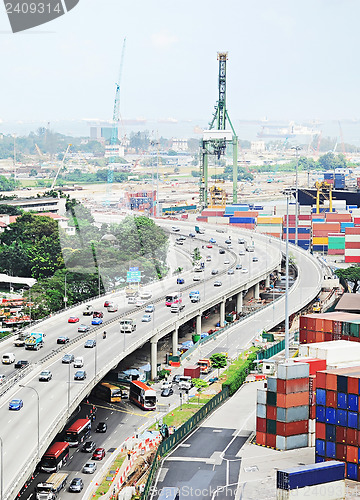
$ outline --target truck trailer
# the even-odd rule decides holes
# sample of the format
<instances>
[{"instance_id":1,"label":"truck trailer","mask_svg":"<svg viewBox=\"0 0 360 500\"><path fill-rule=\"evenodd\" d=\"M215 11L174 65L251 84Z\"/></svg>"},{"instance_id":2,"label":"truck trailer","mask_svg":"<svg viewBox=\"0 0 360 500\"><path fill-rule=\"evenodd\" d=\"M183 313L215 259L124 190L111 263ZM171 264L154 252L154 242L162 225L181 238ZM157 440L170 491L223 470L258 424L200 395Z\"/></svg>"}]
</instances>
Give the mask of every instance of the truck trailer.
<instances>
[{"instance_id":1,"label":"truck trailer","mask_svg":"<svg viewBox=\"0 0 360 500\"><path fill-rule=\"evenodd\" d=\"M48 478L46 482L41 482L36 485L35 490L36 500L54 500L57 498L58 494L65 486L69 475L65 473L54 473Z\"/></svg>"},{"instance_id":2,"label":"truck trailer","mask_svg":"<svg viewBox=\"0 0 360 500\"><path fill-rule=\"evenodd\" d=\"M43 348L44 340L44 336L46 336L42 333L31 333L25 340L25 349L32 350L39 350L42 346Z\"/></svg>"}]
</instances>

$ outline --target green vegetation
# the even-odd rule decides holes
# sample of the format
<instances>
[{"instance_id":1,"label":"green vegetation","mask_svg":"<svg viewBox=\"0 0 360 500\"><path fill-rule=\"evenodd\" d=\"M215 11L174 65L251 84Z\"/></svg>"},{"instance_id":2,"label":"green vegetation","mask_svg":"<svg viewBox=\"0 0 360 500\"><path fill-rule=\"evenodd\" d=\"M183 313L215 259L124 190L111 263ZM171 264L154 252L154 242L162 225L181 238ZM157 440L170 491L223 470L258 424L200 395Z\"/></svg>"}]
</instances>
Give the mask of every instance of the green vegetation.
<instances>
[{"instance_id":1,"label":"green vegetation","mask_svg":"<svg viewBox=\"0 0 360 500\"><path fill-rule=\"evenodd\" d=\"M251 348L238 357L236 361L232 363L226 371L222 373L222 378L226 376L226 380L222 384L223 388L225 387L229 387L229 394L231 395L235 393L244 382L248 374L253 366L253 362L257 357L257 348Z\"/></svg>"},{"instance_id":2,"label":"green vegetation","mask_svg":"<svg viewBox=\"0 0 360 500\"><path fill-rule=\"evenodd\" d=\"M122 453L117 456L117 457L111 465L107 470L103 477L103 478L96 491L93 495L92 498L96 498L96 499L101 497L108 492L111 486L112 486L112 482L107 480L106 478L114 475L110 474L111 469L116 471L119 470L126 458L126 454Z\"/></svg>"},{"instance_id":3,"label":"green vegetation","mask_svg":"<svg viewBox=\"0 0 360 500\"><path fill-rule=\"evenodd\" d=\"M353 283L353 290L352 288L353 294L357 292L359 288L360 276L360 267L358 266L351 266L345 269L336 269L335 274L340 278L342 278L351 283Z\"/></svg>"},{"instance_id":4,"label":"green vegetation","mask_svg":"<svg viewBox=\"0 0 360 500\"><path fill-rule=\"evenodd\" d=\"M216 353L212 355L211 355L210 359L211 363L211 365L214 369L218 369L218 375L219 377L219 372L221 368L223 368L227 366L227 359L225 354L221 353Z\"/></svg>"},{"instance_id":5,"label":"green vegetation","mask_svg":"<svg viewBox=\"0 0 360 500\"><path fill-rule=\"evenodd\" d=\"M192 382L195 387L199 389L203 388L208 387L208 383L204 380L200 378L196 378L192 379Z\"/></svg>"}]
</instances>

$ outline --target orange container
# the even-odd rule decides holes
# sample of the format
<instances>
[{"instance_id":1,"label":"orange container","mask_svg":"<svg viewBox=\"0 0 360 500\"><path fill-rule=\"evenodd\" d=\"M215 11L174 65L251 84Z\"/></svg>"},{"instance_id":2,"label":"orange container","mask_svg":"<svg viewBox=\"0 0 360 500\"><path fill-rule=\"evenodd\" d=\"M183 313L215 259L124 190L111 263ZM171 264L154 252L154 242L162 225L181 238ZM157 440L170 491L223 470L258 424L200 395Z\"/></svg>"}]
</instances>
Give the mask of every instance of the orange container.
<instances>
[{"instance_id":1,"label":"orange container","mask_svg":"<svg viewBox=\"0 0 360 500\"><path fill-rule=\"evenodd\" d=\"M325 319L324 322L324 331L332 333L333 331L333 320L329 319Z\"/></svg>"},{"instance_id":2,"label":"orange container","mask_svg":"<svg viewBox=\"0 0 360 500\"><path fill-rule=\"evenodd\" d=\"M325 423L317 422L316 423L316 439L321 439L325 440L326 438L326 430Z\"/></svg>"},{"instance_id":3,"label":"orange container","mask_svg":"<svg viewBox=\"0 0 360 500\"><path fill-rule=\"evenodd\" d=\"M313 231L321 231L336 232L340 232L341 228L341 226L340 222L328 222L322 223L313 221L312 228L313 226Z\"/></svg>"},{"instance_id":4,"label":"orange container","mask_svg":"<svg viewBox=\"0 0 360 500\"><path fill-rule=\"evenodd\" d=\"M346 448L346 460L347 462L356 463L358 462L358 448L354 446L348 445Z\"/></svg>"},{"instance_id":5,"label":"orange container","mask_svg":"<svg viewBox=\"0 0 360 500\"><path fill-rule=\"evenodd\" d=\"M256 443L260 445L266 446L266 433L257 431L256 434Z\"/></svg>"},{"instance_id":6,"label":"orange container","mask_svg":"<svg viewBox=\"0 0 360 500\"><path fill-rule=\"evenodd\" d=\"M309 403L309 391L305 391L307 392L303 392L286 394L277 393L277 407L286 408L301 406L308 405Z\"/></svg>"},{"instance_id":7,"label":"orange container","mask_svg":"<svg viewBox=\"0 0 360 500\"><path fill-rule=\"evenodd\" d=\"M326 222L352 222L352 215L349 213L342 214L336 213L326 213Z\"/></svg>"},{"instance_id":8,"label":"orange container","mask_svg":"<svg viewBox=\"0 0 360 500\"><path fill-rule=\"evenodd\" d=\"M326 389L328 390L337 391L337 375L332 373L326 373Z\"/></svg>"},{"instance_id":9,"label":"orange container","mask_svg":"<svg viewBox=\"0 0 360 500\"><path fill-rule=\"evenodd\" d=\"M315 332L315 342L324 342L325 340L325 333L323 332Z\"/></svg>"},{"instance_id":10,"label":"orange container","mask_svg":"<svg viewBox=\"0 0 360 500\"><path fill-rule=\"evenodd\" d=\"M337 408L337 392L329 390L327 391L326 392L326 406L328 407Z\"/></svg>"},{"instance_id":11,"label":"orange container","mask_svg":"<svg viewBox=\"0 0 360 500\"><path fill-rule=\"evenodd\" d=\"M355 394L359 394L359 380L358 378L348 377L348 393Z\"/></svg>"}]
</instances>

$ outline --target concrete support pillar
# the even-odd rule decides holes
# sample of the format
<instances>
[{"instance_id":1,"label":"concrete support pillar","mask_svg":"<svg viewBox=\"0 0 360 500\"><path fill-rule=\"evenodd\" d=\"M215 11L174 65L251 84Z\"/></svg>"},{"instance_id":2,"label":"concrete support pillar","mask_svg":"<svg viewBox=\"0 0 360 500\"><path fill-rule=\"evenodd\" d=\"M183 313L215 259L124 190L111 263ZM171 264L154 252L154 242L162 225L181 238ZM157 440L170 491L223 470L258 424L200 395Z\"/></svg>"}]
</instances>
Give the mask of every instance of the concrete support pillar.
<instances>
[{"instance_id":1,"label":"concrete support pillar","mask_svg":"<svg viewBox=\"0 0 360 500\"><path fill-rule=\"evenodd\" d=\"M270 287L270 275L268 275L265 280L265 287L268 288Z\"/></svg>"},{"instance_id":2,"label":"concrete support pillar","mask_svg":"<svg viewBox=\"0 0 360 500\"><path fill-rule=\"evenodd\" d=\"M255 299L259 299L260 298L259 291L260 291L259 282L254 285L254 297Z\"/></svg>"},{"instance_id":3,"label":"concrete support pillar","mask_svg":"<svg viewBox=\"0 0 360 500\"><path fill-rule=\"evenodd\" d=\"M236 299L236 310L237 314L240 314L242 312L243 306L243 293L241 292L237 294Z\"/></svg>"},{"instance_id":4,"label":"concrete support pillar","mask_svg":"<svg viewBox=\"0 0 360 500\"><path fill-rule=\"evenodd\" d=\"M174 331L172 333L172 351L173 355L177 355L178 345L178 328L176 327Z\"/></svg>"},{"instance_id":5,"label":"concrete support pillar","mask_svg":"<svg viewBox=\"0 0 360 500\"><path fill-rule=\"evenodd\" d=\"M197 335L201 335L202 324L201 321L201 315L197 315L196 318L196 333Z\"/></svg>"},{"instance_id":6,"label":"concrete support pillar","mask_svg":"<svg viewBox=\"0 0 360 500\"><path fill-rule=\"evenodd\" d=\"M220 304L220 327L224 327L225 321L225 300L223 300Z\"/></svg>"},{"instance_id":7,"label":"concrete support pillar","mask_svg":"<svg viewBox=\"0 0 360 500\"><path fill-rule=\"evenodd\" d=\"M151 349L151 378L152 380L156 378L157 374L157 339L158 338L154 337L150 339Z\"/></svg>"},{"instance_id":8,"label":"concrete support pillar","mask_svg":"<svg viewBox=\"0 0 360 500\"><path fill-rule=\"evenodd\" d=\"M281 262L277 267L277 272L280 273L281 273Z\"/></svg>"}]
</instances>

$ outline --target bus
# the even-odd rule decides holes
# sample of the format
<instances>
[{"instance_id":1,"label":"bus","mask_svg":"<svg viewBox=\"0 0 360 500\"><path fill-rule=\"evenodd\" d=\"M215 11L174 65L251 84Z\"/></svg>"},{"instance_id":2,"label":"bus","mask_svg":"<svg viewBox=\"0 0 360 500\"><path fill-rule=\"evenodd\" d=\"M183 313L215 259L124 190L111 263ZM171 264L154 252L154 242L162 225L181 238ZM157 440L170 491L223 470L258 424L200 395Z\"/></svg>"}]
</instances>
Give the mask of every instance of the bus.
<instances>
[{"instance_id":1,"label":"bus","mask_svg":"<svg viewBox=\"0 0 360 500\"><path fill-rule=\"evenodd\" d=\"M70 447L76 447L80 445L90 434L91 430L91 421L88 419L77 419L71 426L65 430L65 435L64 440L67 441Z\"/></svg>"},{"instance_id":2,"label":"bus","mask_svg":"<svg viewBox=\"0 0 360 500\"><path fill-rule=\"evenodd\" d=\"M43 456L41 460L40 467L43 472L51 473L56 472L66 463L69 457L69 453L70 449L68 442L54 442L48 449Z\"/></svg>"},{"instance_id":3,"label":"bus","mask_svg":"<svg viewBox=\"0 0 360 500\"><path fill-rule=\"evenodd\" d=\"M165 305L169 307L173 304L182 303L182 294L179 292L174 292L169 294L168 294L165 299Z\"/></svg>"},{"instance_id":4,"label":"bus","mask_svg":"<svg viewBox=\"0 0 360 500\"><path fill-rule=\"evenodd\" d=\"M111 384L111 383L104 382L97 385L95 391L95 395L101 399L105 400L106 402L113 403L121 402L121 396L122 392L120 388L116 386Z\"/></svg>"},{"instance_id":5,"label":"bus","mask_svg":"<svg viewBox=\"0 0 360 500\"><path fill-rule=\"evenodd\" d=\"M156 391L147 386L146 384L140 381L132 381L130 384L130 390L129 399L135 404L144 410L156 410Z\"/></svg>"}]
</instances>

